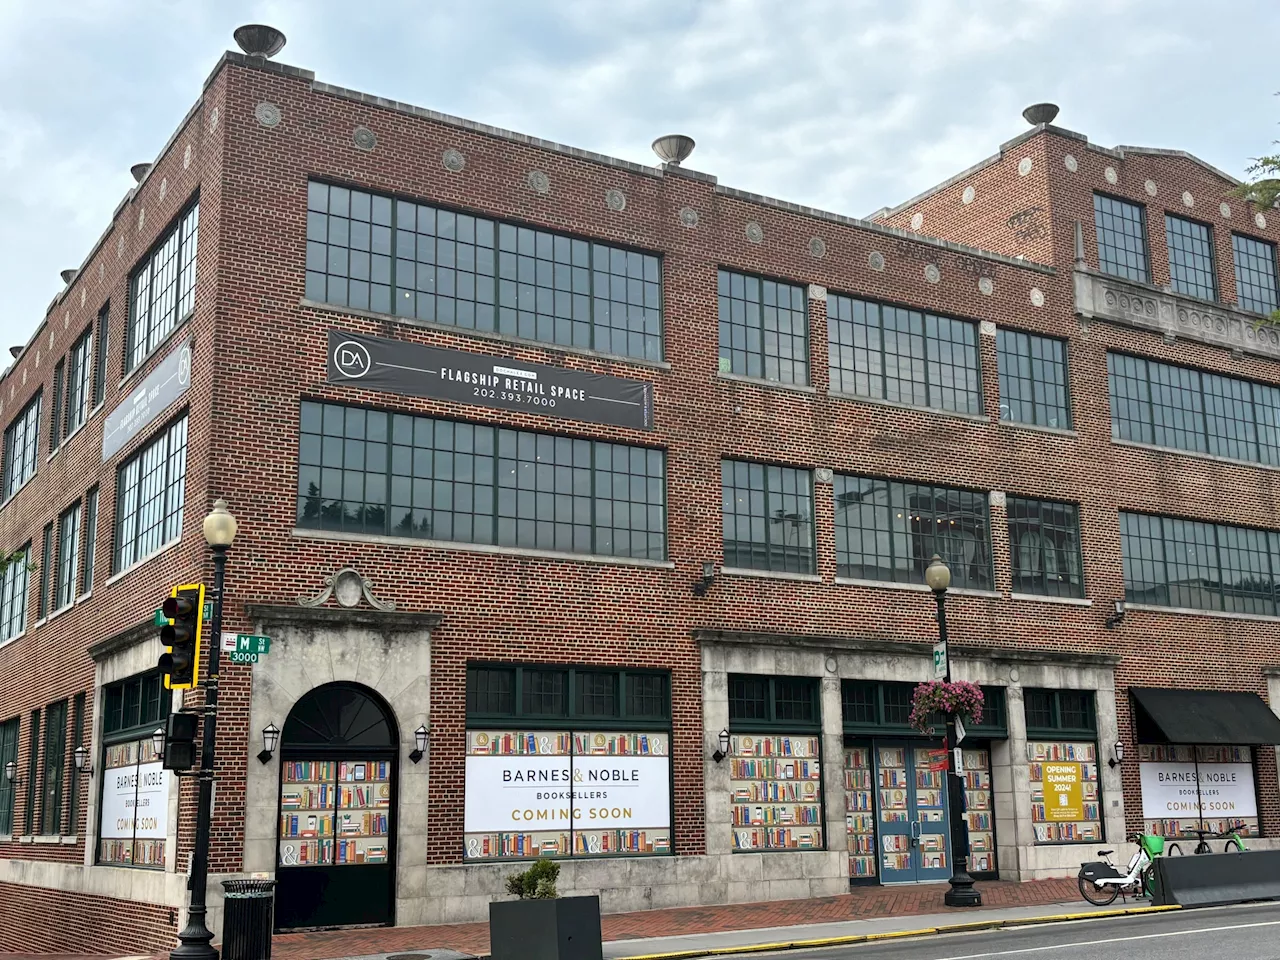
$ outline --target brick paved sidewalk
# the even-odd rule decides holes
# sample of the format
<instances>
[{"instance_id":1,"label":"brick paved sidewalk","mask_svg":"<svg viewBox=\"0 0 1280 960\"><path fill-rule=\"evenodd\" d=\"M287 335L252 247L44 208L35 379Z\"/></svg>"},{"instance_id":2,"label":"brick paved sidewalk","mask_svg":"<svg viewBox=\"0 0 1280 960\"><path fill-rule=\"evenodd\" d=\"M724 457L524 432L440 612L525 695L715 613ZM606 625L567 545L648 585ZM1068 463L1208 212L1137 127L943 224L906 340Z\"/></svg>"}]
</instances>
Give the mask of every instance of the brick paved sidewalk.
<instances>
[{"instance_id":1,"label":"brick paved sidewalk","mask_svg":"<svg viewBox=\"0 0 1280 960\"><path fill-rule=\"evenodd\" d=\"M879 917L932 914L946 911L943 900L948 884L856 887L851 893L836 897L658 910L604 916L603 938L611 941L790 926ZM386 928L278 935L273 940L273 960L324 960L405 951L447 949L483 957L488 951L488 928L486 922L450 925ZM985 908L1045 905L1080 900L1075 879L1057 879L1026 882L979 882ZM955 910L957 922L981 916L981 910Z\"/></svg>"}]
</instances>

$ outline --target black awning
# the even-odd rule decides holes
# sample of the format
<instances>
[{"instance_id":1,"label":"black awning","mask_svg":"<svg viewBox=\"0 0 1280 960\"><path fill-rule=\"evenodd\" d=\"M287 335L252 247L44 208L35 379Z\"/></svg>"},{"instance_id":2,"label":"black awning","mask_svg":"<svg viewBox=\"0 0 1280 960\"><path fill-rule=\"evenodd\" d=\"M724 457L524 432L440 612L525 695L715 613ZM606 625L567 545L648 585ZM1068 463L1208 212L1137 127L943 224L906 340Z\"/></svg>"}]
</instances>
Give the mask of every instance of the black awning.
<instances>
[{"instance_id":1,"label":"black awning","mask_svg":"<svg viewBox=\"0 0 1280 960\"><path fill-rule=\"evenodd\" d=\"M1129 688L1135 707L1135 730L1138 742L1195 745L1280 745L1280 720L1260 697L1254 693L1156 688Z\"/></svg>"}]
</instances>

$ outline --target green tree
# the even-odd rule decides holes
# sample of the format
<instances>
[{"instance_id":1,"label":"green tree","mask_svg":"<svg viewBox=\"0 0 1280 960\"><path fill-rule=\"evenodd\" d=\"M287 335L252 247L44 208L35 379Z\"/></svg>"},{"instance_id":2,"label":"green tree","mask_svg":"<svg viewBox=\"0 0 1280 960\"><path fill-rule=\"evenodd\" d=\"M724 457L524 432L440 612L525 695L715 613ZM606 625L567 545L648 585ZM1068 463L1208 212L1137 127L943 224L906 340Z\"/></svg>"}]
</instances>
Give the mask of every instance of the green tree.
<instances>
[{"instance_id":1,"label":"green tree","mask_svg":"<svg viewBox=\"0 0 1280 960\"><path fill-rule=\"evenodd\" d=\"M1280 154L1254 158L1247 170L1250 179L1235 189L1235 196L1266 209L1274 207L1280 198Z\"/></svg>"}]
</instances>

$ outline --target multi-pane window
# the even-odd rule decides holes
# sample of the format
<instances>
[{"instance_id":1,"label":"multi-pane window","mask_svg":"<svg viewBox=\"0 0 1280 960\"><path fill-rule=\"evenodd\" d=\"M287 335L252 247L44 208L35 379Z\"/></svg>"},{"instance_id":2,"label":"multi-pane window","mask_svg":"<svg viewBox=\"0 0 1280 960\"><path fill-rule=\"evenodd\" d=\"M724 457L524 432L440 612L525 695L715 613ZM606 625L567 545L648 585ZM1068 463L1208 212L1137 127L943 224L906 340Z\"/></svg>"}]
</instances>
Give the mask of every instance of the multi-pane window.
<instances>
[{"instance_id":1,"label":"multi-pane window","mask_svg":"<svg viewBox=\"0 0 1280 960\"><path fill-rule=\"evenodd\" d=\"M65 359L58 361L55 366L53 384L53 405L50 413L49 428L49 449L51 453L57 449L61 441L62 434L65 373Z\"/></svg>"},{"instance_id":2,"label":"multi-pane window","mask_svg":"<svg viewBox=\"0 0 1280 960\"><path fill-rule=\"evenodd\" d=\"M1176 518L1121 512L1120 521L1126 597L1129 601L1185 608L1271 615L1277 614L1277 579L1280 575L1280 532L1215 524Z\"/></svg>"},{"instance_id":3,"label":"multi-pane window","mask_svg":"<svg viewBox=\"0 0 1280 960\"><path fill-rule=\"evenodd\" d=\"M1166 237L1171 278L1174 289L1178 292L1208 300L1217 299L1217 287L1212 230L1207 225L1166 214Z\"/></svg>"},{"instance_id":4,"label":"multi-pane window","mask_svg":"<svg viewBox=\"0 0 1280 960\"><path fill-rule=\"evenodd\" d=\"M83 540L84 544L84 560L82 570L80 589L81 594L87 594L92 590L94 570L94 557L96 546L96 534L98 511L99 488L95 486L86 494L84 511L85 515Z\"/></svg>"},{"instance_id":5,"label":"multi-pane window","mask_svg":"<svg viewBox=\"0 0 1280 960\"><path fill-rule=\"evenodd\" d=\"M1101 193L1095 193L1094 200L1099 265L1102 272L1127 279L1146 283L1150 280L1145 208Z\"/></svg>"},{"instance_id":6,"label":"multi-pane window","mask_svg":"<svg viewBox=\"0 0 1280 960\"><path fill-rule=\"evenodd\" d=\"M730 675L728 679L728 701L730 726L779 724L784 727L801 729L820 725L819 692L817 679L809 677Z\"/></svg>"},{"instance_id":7,"label":"multi-pane window","mask_svg":"<svg viewBox=\"0 0 1280 960\"><path fill-rule=\"evenodd\" d=\"M45 712L44 759L41 806L40 833L48 835L61 833L63 782L66 764L66 735L68 702L64 700L47 706Z\"/></svg>"},{"instance_id":8,"label":"multi-pane window","mask_svg":"<svg viewBox=\"0 0 1280 960\"><path fill-rule=\"evenodd\" d=\"M77 577L80 549L81 503L77 502L60 516L57 551L57 579L54 609L59 609L73 602L76 595Z\"/></svg>"},{"instance_id":9,"label":"multi-pane window","mask_svg":"<svg viewBox=\"0 0 1280 960\"><path fill-rule=\"evenodd\" d=\"M37 788L39 778L40 728L41 711L37 709L31 712L28 733L28 748L26 786L26 800L24 816L23 833L28 836L33 834L37 823L35 816L38 795Z\"/></svg>"},{"instance_id":10,"label":"multi-pane window","mask_svg":"<svg viewBox=\"0 0 1280 960\"><path fill-rule=\"evenodd\" d=\"M104 401L105 394L107 363L109 340L109 326L110 304L109 302L100 309L97 320L93 382L93 407Z\"/></svg>"},{"instance_id":11,"label":"multi-pane window","mask_svg":"<svg viewBox=\"0 0 1280 960\"><path fill-rule=\"evenodd\" d=\"M73 345L69 354L67 364L65 430L66 435L70 435L84 423L89 407L93 362L93 331L90 327Z\"/></svg>"},{"instance_id":12,"label":"multi-pane window","mask_svg":"<svg viewBox=\"0 0 1280 960\"><path fill-rule=\"evenodd\" d=\"M1013 588L1015 592L1082 598L1084 594L1079 536L1078 510L1076 505L1009 496L1007 502Z\"/></svg>"},{"instance_id":13,"label":"multi-pane window","mask_svg":"<svg viewBox=\"0 0 1280 960\"><path fill-rule=\"evenodd\" d=\"M1096 716L1093 691L1083 690L1064 690L1028 688L1024 690L1024 706L1027 731L1039 736L1060 733L1087 735L1096 734Z\"/></svg>"},{"instance_id":14,"label":"multi-pane window","mask_svg":"<svg viewBox=\"0 0 1280 960\"><path fill-rule=\"evenodd\" d=\"M827 296L830 383L832 392L976 415L982 411L976 324L899 307L835 295Z\"/></svg>"},{"instance_id":15,"label":"multi-pane window","mask_svg":"<svg viewBox=\"0 0 1280 960\"><path fill-rule=\"evenodd\" d=\"M1232 235L1237 293L1237 304L1241 309L1268 315L1280 308L1280 295L1278 291L1276 252L1274 244L1239 234Z\"/></svg>"},{"instance_id":16,"label":"multi-pane window","mask_svg":"<svg viewBox=\"0 0 1280 960\"><path fill-rule=\"evenodd\" d=\"M72 835L79 834L80 789L82 777L80 770L73 763L69 769L70 781L68 793L69 797L68 821L67 832ZM75 695L72 710L72 718L71 749L74 750L84 744L84 730L86 694L82 692Z\"/></svg>"},{"instance_id":17,"label":"multi-pane window","mask_svg":"<svg viewBox=\"0 0 1280 960\"><path fill-rule=\"evenodd\" d=\"M54 525L51 521L45 526L42 541L41 565L38 572L40 579L37 601L37 620L43 620L51 609L54 596L55 572L53 565L53 549Z\"/></svg>"},{"instance_id":18,"label":"multi-pane window","mask_svg":"<svg viewBox=\"0 0 1280 960\"><path fill-rule=\"evenodd\" d=\"M791 384L809 384L807 319L805 290L800 286L720 269L718 276L719 330L719 371Z\"/></svg>"},{"instance_id":19,"label":"multi-pane window","mask_svg":"<svg viewBox=\"0 0 1280 960\"><path fill-rule=\"evenodd\" d=\"M116 866L161 869L165 866L168 800L172 780L156 751L151 734L171 711L171 693L164 689L159 671L152 671L102 687L103 749L96 779L100 786L97 862ZM147 818L125 815L144 806L151 812Z\"/></svg>"},{"instance_id":20,"label":"multi-pane window","mask_svg":"<svg viewBox=\"0 0 1280 960\"><path fill-rule=\"evenodd\" d=\"M1066 343L1056 339L1000 328L997 337L1001 420L1060 428L1070 428L1071 420L1068 400Z\"/></svg>"},{"instance_id":21,"label":"multi-pane window","mask_svg":"<svg viewBox=\"0 0 1280 960\"><path fill-rule=\"evenodd\" d=\"M0 574L0 644L24 633L30 569L30 542L20 550L14 552L5 559L5 564Z\"/></svg>"},{"instance_id":22,"label":"multi-pane window","mask_svg":"<svg viewBox=\"0 0 1280 960\"><path fill-rule=\"evenodd\" d=\"M1113 438L1272 465L1280 464L1280 388L1121 354L1108 353L1108 362Z\"/></svg>"},{"instance_id":23,"label":"multi-pane window","mask_svg":"<svg viewBox=\"0 0 1280 960\"><path fill-rule=\"evenodd\" d=\"M119 468L117 483L117 500L115 570L122 571L180 537L185 493L185 478L187 443L187 416L183 415Z\"/></svg>"},{"instance_id":24,"label":"multi-pane window","mask_svg":"<svg viewBox=\"0 0 1280 960\"><path fill-rule=\"evenodd\" d=\"M659 450L305 401L301 410L300 460L296 520L301 527L653 559L665 559L665 457Z\"/></svg>"},{"instance_id":25,"label":"multi-pane window","mask_svg":"<svg viewBox=\"0 0 1280 960\"><path fill-rule=\"evenodd\" d=\"M13 831L13 817L15 793L14 784L4 773L8 763L17 761L20 718L14 717L0 724L0 835L11 835Z\"/></svg>"},{"instance_id":26,"label":"multi-pane window","mask_svg":"<svg viewBox=\"0 0 1280 960\"><path fill-rule=\"evenodd\" d=\"M935 553L950 566L953 586L991 590L993 580L991 567L987 495L980 492L867 477L836 474L833 481L837 574L843 577L896 582L924 583L924 571Z\"/></svg>"},{"instance_id":27,"label":"multi-pane window","mask_svg":"<svg viewBox=\"0 0 1280 960\"><path fill-rule=\"evenodd\" d=\"M158 243L130 280L130 296L125 358L125 371L131 370L158 346L190 313L194 306L199 208L196 203L185 211Z\"/></svg>"},{"instance_id":28,"label":"multi-pane window","mask_svg":"<svg viewBox=\"0 0 1280 960\"><path fill-rule=\"evenodd\" d=\"M7 499L35 474L37 466L41 394L37 393L35 397L27 404L5 431L4 440L3 485L3 499Z\"/></svg>"},{"instance_id":29,"label":"multi-pane window","mask_svg":"<svg viewBox=\"0 0 1280 960\"><path fill-rule=\"evenodd\" d=\"M808 470L730 460L722 460L722 508L724 565L733 567L803 573L815 571L812 474Z\"/></svg>"},{"instance_id":30,"label":"multi-pane window","mask_svg":"<svg viewBox=\"0 0 1280 960\"><path fill-rule=\"evenodd\" d=\"M309 183L306 274L307 299L471 329L652 360L662 359L661 269L657 256L338 186Z\"/></svg>"}]
</instances>

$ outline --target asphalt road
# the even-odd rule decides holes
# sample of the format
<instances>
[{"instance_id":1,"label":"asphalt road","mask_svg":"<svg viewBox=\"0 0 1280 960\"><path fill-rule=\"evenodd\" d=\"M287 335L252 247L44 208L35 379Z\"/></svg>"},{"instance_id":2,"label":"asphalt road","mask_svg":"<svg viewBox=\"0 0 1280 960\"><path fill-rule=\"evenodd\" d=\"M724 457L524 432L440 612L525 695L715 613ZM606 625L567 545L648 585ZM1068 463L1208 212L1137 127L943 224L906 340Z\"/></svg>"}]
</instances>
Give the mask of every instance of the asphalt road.
<instances>
[{"instance_id":1,"label":"asphalt road","mask_svg":"<svg viewBox=\"0 0 1280 960\"><path fill-rule=\"evenodd\" d=\"M1211 908L999 930L760 955L784 960L1005 960L1186 960L1213 958L1236 960L1280 960L1280 902L1223 908Z\"/></svg>"}]
</instances>

